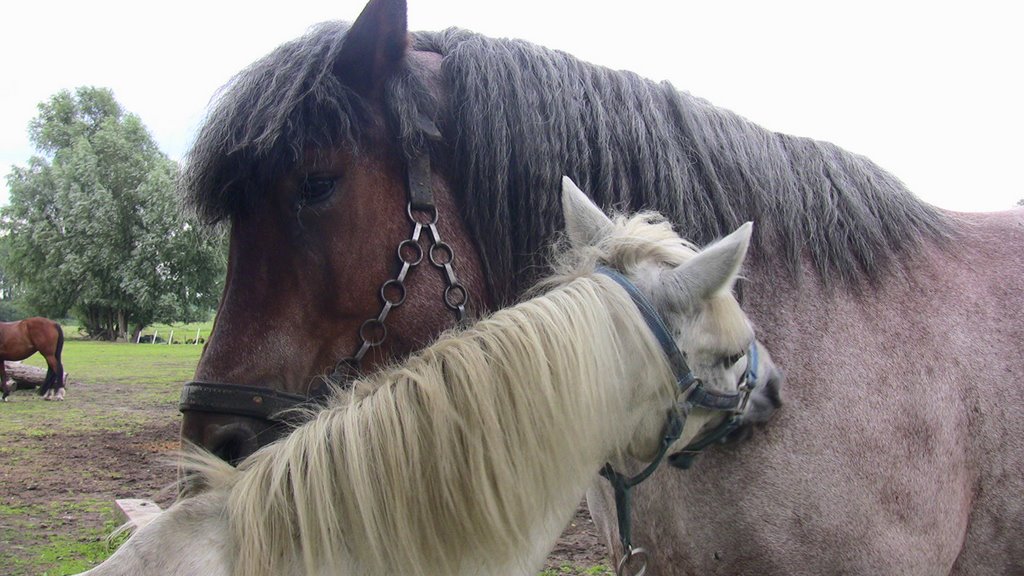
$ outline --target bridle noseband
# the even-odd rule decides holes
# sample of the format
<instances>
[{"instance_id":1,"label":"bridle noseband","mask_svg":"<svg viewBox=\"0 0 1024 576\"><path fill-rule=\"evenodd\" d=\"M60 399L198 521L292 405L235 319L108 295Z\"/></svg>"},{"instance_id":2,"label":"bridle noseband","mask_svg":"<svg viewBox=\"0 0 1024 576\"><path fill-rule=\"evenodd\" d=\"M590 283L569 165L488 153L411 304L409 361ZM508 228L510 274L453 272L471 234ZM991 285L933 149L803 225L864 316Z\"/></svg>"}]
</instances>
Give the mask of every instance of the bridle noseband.
<instances>
[{"instance_id":1,"label":"bridle noseband","mask_svg":"<svg viewBox=\"0 0 1024 576\"><path fill-rule=\"evenodd\" d=\"M293 420L297 408L322 404L330 394L331 384L344 385L359 375L364 357L370 350L383 344L388 336L386 321L391 311L405 303L407 292L406 280L410 271L421 263L426 255L432 265L441 271L446 283L442 297L444 305L453 312L457 323L465 322L469 293L456 276L453 265L456 256L453 248L443 240L437 226L439 215L432 188L432 171L429 149L422 149L410 158L407 168L407 194L406 217L412 225L411 236L398 244L396 251L400 266L396 276L385 281L379 289L381 307L377 315L364 321L358 330L359 343L353 355L338 362L331 373L305 395L278 391L264 386L197 381L184 384L179 403L180 412L202 412L250 417L279 426ZM418 120L422 131L431 142L440 140L441 135L435 124L422 115ZM426 251L419 243L425 229L429 232L430 246Z\"/></svg>"},{"instance_id":2,"label":"bridle noseband","mask_svg":"<svg viewBox=\"0 0 1024 576\"><path fill-rule=\"evenodd\" d=\"M736 393L719 393L705 389L702 381L693 374L662 317L632 281L616 270L601 266L595 272L609 277L627 292L668 359L682 400L670 410L658 451L654 458L644 469L634 476L626 476L614 470L610 463L605 465L599 473L610 482L614 492L620 540L623 547L623 555L618 564L615 574L622 576L628 564L636 558L643 562L635 576L643 576L646 572L646 550L631 545L631 511L632 489L650 476L665 458L670 446L681 437L687 415L694 408L725 412L730 415L721 424L688 444L679 452L669 456L670 465L687 470L697 455L705 448L723 439L740 426L748 405L750 394L757 380L758 357L756 341L750 344L747 367L738 384Z\"/></svg>"}]
</instances>

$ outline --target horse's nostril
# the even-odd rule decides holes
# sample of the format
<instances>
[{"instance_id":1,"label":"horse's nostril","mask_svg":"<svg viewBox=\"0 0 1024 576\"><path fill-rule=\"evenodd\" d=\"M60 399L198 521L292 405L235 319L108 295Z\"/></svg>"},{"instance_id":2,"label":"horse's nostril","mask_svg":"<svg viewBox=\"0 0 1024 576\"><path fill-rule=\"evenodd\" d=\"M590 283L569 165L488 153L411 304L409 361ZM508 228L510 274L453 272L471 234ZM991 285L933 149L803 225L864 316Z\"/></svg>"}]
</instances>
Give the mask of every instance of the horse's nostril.
<instances>
[{"instance_id":1,"label":"horse's nostril","mask_svg":"<svg viewBox=\"0 0 1024 576\"><path fill-rule=\"evenodd\" d=\"M254 452L258 447L255 432L246 426L236 424L226 426L217 431L212 437L209 446L212 453L232 465L236 465Z\"/></svg>"}]
</instances>

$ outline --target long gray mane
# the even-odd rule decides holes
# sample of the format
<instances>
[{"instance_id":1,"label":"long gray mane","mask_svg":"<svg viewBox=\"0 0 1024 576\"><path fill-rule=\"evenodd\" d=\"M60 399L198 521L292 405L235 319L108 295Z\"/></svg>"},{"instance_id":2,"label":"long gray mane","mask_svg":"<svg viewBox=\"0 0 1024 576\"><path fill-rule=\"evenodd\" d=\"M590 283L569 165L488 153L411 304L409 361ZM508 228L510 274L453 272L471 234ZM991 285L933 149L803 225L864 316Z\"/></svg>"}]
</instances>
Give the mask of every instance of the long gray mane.
<instances>
[{"instance_id":1,"label":"long gray mane","mask_svg":"<svg viewBox=\"0 0 1024 576\"><path fill-rule=\"evenodd\" d=\"M414 48L443 54L442 73L448 102L438 110L412 69L388 86L389 128L402 139L407 153L423 145L414 120L421 111L438 118L452 162L445 164L467 221L480 246L497 301L510 302L544 271L544 247L562 226L559 197L561 175L568 174L601 205L628 211L654 208L669 217L683 234L701 244L723 235L747 220L757 220L757 258L779 258L782 270L796 271L803 258L809 258L822 278L848 285L879 277L899 264L899 256L930 239L941 240L951 232L944 214L914 197L898 180L868 160L827 143L770 132L733 113L664 84L583 62L569 55L520 41L492 39L467 31L453 29L413 35ZM194 202L210 220L225 218L257 200L241 191L264 188L271 176L295 163L302 148L359 143L360 128L370 121L363 103L327 73L348 26L331 22L282 47L240 74L222 95L191 152L184 184Z\"/></svg>"}]
</instances>

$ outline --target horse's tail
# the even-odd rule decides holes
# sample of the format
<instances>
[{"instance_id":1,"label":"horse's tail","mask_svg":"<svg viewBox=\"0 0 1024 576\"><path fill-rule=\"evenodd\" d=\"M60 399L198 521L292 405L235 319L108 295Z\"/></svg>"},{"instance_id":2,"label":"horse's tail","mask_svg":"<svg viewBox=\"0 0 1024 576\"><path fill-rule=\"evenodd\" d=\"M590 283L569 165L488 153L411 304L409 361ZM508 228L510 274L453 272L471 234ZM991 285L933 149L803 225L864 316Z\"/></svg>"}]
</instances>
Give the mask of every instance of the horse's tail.
<instances>
[{"instance_id":1,"label":"horse's tail","mask_svg":"<svg viewBox=\"0 0 1024 576\"><path fill-rule=\"evenodd\" d=\"M61 354L64 343L64 336L62 328L59 323L55 323L58 337L55 352L56 363L57 367L56 382L56 387L58 390L64 387L64 371Z\"/></svg>"}]
</instances>

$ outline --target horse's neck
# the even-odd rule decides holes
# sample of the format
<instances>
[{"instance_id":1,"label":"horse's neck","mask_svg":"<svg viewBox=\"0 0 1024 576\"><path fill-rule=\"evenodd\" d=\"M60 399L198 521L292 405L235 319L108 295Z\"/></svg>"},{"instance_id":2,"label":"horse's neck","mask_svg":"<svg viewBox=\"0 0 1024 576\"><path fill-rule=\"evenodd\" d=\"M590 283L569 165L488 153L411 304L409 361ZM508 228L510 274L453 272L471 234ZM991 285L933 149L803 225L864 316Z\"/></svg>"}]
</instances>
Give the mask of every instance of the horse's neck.
<instances>
[{"instance_id":1,"label":"horse's neck","mask_svg":"<svg viewBox=\"0 0 1024 576\"><path fill-rule=\"evenodd\" d=\"M517 417L501 422L504 435L511 438L522 437L527 431L516 427L536 427L542 430L536 453L525 454L513 464L524 469L520 475L531 479L556 474L560 481L548 486L545 494L525 486L508 486L504 490L523 490L525 508L519 524L532 527L532 537L526 547L511 551L511 564L492 565L492 557L484 557L482 563L465 565L463 573L534 574L571 518L586 491L598 476L594 473L610 459L616 459L626 452L638 422L645 419L645 412L662 413L651 405L660 393L648 389L665 379L665 368L649 356L654 350L646 327L636 321L637 315L632 301L598 287L604 299L599 307L581 307L575 299L550 295L543 300L544 306L561 309L566 318L589 314L597 319L585 329L591 338L569 331L556 341L544 341L550 335L542 325L529 322L534 315L517 316L505 326L540 339L533 360L541 369L530 379L515 379L507 383L525 389L526 395L544 397L548 385L560 388L552 399L562 404L553 409L531 411L531 418ZM499 323L517 312L513 310L494 315ZM480 382L463 382L472 388Z\"/></svg>"},{"instance_id":2,"label":"horse's neck","mask_svg":"<svg viewBox=\"0 0 1024 576\"><path fill-rule=\"evenodd\" d=\"M310 528L300 534L265 535L267 542L294 537L315 556L313 563L334 566L346 561L333 551L351 550L367 573L398 570L409 574L466 573L532 574L537 569L605 460L625 451L643 412L652 410L659 393L645 389L666 381L667 368L649 357L656 349L629 299L585 279L494 315L463 335L438 342L400 368L380 376L389 382L347 408L332 408L263 453L263 459L246 471L246 493L266 495L269 489L260 483L284 468L295 492L278 496L292 502L276 509L296 510ZM294 493L313 494L325 482L347 488L319 503L294 502ZM269 525L292 525L292 520L262 516L251 520ZM257 540L240 545L242 559L265 545ZM309 473L311 463L331 460L333 465ZM317 526L337 526L337 535L323 540L328 532ZM298 470L288 462L307 463ZM344 544L328 540L345 537Z\"/></svg>"},{"instance_id":3,"label":"horse's neck","mask_svg":"<svg viewBox=\"0 0 1024 576\"><path fill-rule=\"evenodd\" d=\"M81 576L125 576L133 574L142 574L228 576L233 555L225 515L226 494L222 491L207 493L179 502L138 531L101 565L87 572Z\"/></svg>"}]
</instances>

